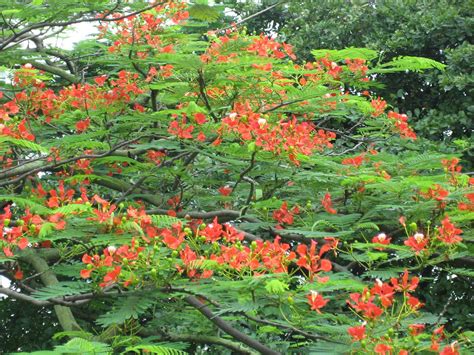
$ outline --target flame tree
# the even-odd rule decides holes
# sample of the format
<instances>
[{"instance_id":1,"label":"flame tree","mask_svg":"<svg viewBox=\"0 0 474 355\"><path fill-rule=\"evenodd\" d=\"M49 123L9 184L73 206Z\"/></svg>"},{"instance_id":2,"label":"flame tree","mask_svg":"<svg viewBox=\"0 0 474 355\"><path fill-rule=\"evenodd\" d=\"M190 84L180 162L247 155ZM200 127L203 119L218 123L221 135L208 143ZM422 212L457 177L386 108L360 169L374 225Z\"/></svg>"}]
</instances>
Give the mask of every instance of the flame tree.
<instances>
[{"instance_id":1,"label":"flame tree","mask_svg":"<svg viewBox=\"0 0 474 355\"><path fill-rule=\"evenodd\" d=\"M469 253L474 206L473 179L464 174L457 154L440 155L410 127L407 116L377 96L377 75L417 70L443 70L443 64L424 58L403 56L384 63L373 49L353 48L338 51L312 50L313 59L304 63L295 56L291 46L263 35L251 36L236 25L213 29L204 12L216 21L216 8L170 1L145 3L88 2L77 9L74 2L33 1L3 9L1 47L7 77L1 91L0 121L1 163L0 180L2 273L12 284L0 288L7 304L52 311L58 327L53 352L106 353L179 353L211 351L217 353L350 353L407 354L425 351L451 355L471 346L471 333L461 325L447 325L450 304L468 302L470 296L451 294L442 310L429 309L429 289L442 279L471 280L473 263ZM81 22L97 26L97 38L78 44L72 52L52 47L47 39ZM11 350L26 350L31 345L21 344Z\"/></svg>"}]
</instances>

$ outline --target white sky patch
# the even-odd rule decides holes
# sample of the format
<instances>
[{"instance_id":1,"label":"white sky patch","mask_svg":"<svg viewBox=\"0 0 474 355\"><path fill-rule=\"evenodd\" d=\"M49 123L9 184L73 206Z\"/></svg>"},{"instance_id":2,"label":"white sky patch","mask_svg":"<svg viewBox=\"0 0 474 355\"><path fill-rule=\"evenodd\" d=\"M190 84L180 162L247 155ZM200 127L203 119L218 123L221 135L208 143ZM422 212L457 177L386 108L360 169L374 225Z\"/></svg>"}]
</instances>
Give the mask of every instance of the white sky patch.
<instances>
[{"instance_id":1,"label":"white sky patch","mask_svg":"<svg viewBox=\"0 0 474 355\"><path fill-rule=\"evenodd\" d=\"M74 45L81 41L88 39L98 34L97 23L95 22L91 22L87 23L80 23L72 26L62 33L55 37L45 40L45 45L48 46L48 45L66 50L72 50L74 47Z\"/></svg>"}]
</instances>

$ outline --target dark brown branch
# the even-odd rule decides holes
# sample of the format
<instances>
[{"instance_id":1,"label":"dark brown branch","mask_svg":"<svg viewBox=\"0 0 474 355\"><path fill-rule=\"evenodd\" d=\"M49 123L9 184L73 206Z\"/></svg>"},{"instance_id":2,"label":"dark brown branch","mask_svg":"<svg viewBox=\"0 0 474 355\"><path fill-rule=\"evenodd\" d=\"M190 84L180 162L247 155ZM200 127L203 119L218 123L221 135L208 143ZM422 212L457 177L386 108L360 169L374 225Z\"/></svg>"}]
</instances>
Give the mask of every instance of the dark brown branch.
<instances>
[{"instance_id":1,"label":"dark brown branch","mask_svg":"<svg viewBox=\"0 0 474 355\"><path fill-rule=\"evenodd\" d=\"M286 325L276 322L270 321L252 316L249 315L244 313L243 315L250 320L251 320L258 323L275 326L275 327L285 329L301 335L308 339L315 340L325 340L323 341L339 344L345 344L345 343L333 340L323 336L321 336L304 331L295 327Z\"/></svg>"},{"instance_id":2,"label":"dark brown branch","mask_svg":"<svg viewBox=\"0 0 474 355\"><path fill-rule=\"evenodd\" d=\"M269 355L279 355L280 353L276 351L269 348L263 344L243 333L233 327L227 322L215 314L204 304L195 297L193 296L189 296L185 298L186 302L196 309L220 329L242 343L258 351L262 354Z\"/></svg>"},{"instance_id":3,"label":"dark brown branch","mask_svg":"<svg viewBox=\"0 0 474 355\"><path fill-rule=\"evenodd\" d=\"M259 354L244 347L239 343L234 342L230 340L215 336L210 336L198 334L173 334L156 331L151 331L147 329L143 329L139 331L140 335L145 337L152 336L159 336L161 340L165 341L182 342L187 342L201 344L209 344L222 346L231 350L237 354L244 354L252 355Z\"/></svg>"},{"instance_id":4,"label":"dark brown branch","mask_svg":"<svg viewBox=\"0 0 474 355\"><path fill-rule=\"evenodd\" d=\"M3 294L18 300L29 302L31 304L42 307L51 305L52 303L48 301L38 300L32 297L25 294L21 293L18 292L8 288L0 287L0 294Z\"/></svg>"},{"instance_id":5,"label":"dark brown branch","mask_svg":"<svg viewBox=\"0 0 474 355\"><path fill-rule=\"evenodd\" d=\"M257 152L258 151L254 151L251 156L250 163L248 167L241 172L238 179L234 185L232 191L233 193L240 182L241 182L246 175L248 173L252 170L255 165L255 159Z\"/></svg>"},{"instance_id":6,"label":"dark brown branch","mask_svg":"<svg viewBox=\"0 0 474 355\"><path fill-rule=\"evenodd\" d=\"M215 115L213 111L205 91L206 87L204 76L202 69L198 69L198 80L200 96L214 121L215 122L219 122L219 118Z\"/></svg>"},{"instance_id":7,"label":"dark brown branch","mask_svg":"<svg viewBox=\"0 0 474 355\"><path fill-rule=\"evenodd\" d=\"M250 222L256 223L261 221L254 218L245 216L241 216L240 211L228 210L218 210L214 211L204 212L191 211L187 211L177 212L177 218L187 218L208 220L217 217L220 222L224 222L232 220L240 219L244 219ZM149 214L158 214L162 215L167 214L169 210L163 209L151 209L146 211Z\"/></svg>"}]
</instances>

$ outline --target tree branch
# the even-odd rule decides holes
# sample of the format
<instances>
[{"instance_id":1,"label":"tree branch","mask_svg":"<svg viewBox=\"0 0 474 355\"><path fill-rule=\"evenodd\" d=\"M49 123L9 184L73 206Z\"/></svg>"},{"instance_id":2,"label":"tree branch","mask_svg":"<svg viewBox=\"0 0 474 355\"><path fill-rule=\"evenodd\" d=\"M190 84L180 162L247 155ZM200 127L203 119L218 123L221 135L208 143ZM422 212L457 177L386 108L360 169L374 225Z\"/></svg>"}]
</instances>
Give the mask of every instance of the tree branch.
<instances>
[{"instance_id":1,"label":"tree branch","mask_svg":"<svg viewBox=\"0 0 474 355\"><path fill-rule=\"evenodd\" d=\"M38 306L42 307L51 305L51 302L48 301L38 300L32 297L25 294L21 293L18 292L8 288L0 287L0 294L3 294L18 300L25 301L30 303L36 306Z\"/></svg>"},{"instance_id":2,"label":"tree branch","mask_svg":"<svg viewBox=\"0 0 474 355\"><path fill-rule=\"evenodd\" d=\"M156 332L150 331L146 329L143 329L138 333L143 336L160 336L161 340L165 340L177 342L188 342L200 344L210 344L222 346L229 349L238 354L256 355L257 353L244 347L240 344L227 339L215 336L209 336L197 334L171 334L167 333L163 334Z\"/></svg>"},{"instance_id":3,"label":"tree branch","mask_svg":"<svg viewBox=\"0 0 474 355\"><path fill-rule=\"evenodd\" d=\"M21 257L21 260L32 265L36 272L40 273L41 280L45 286L49 286L57 284L59 282L56 276L49 268L49 266L46 261L35 253L34 251L30 250L30 252ZM69 307L64 306L60 305L55 305L54 309L62 328L66 331L80 330L80 327L77 323L72 312Z\"/></svg>"},{"instance_id":4,"label":"tree branch","mask_svg":"<svg viewBox=\"0 0 474 355\"><path fill-rule=\"evenodd\" d=\"M218 316L213 313L209 308L195 297L193 296L189 296L185 298L186 302L196 309L213 323L220 329L242 343L258 351L262 354L269 355L279 355L280 353L269 348L263 344L243 333L233 327L227 322Z\"/></svg>"}]
</instances>

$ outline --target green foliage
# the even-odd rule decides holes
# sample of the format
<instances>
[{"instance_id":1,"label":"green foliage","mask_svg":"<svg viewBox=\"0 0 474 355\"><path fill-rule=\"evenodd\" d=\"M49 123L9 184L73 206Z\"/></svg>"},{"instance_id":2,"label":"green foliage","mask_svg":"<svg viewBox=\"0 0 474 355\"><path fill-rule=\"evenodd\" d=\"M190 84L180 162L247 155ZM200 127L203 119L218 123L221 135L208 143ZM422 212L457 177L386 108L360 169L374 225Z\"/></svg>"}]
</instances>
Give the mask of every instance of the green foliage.
<instances>
[{"instance_id":1,"label":"green foliage","mask_svg":"<svg viewBox=\"0 0 474 355\"><path fill-rule=\"evenodd\" d=\"M404 51L405 45L419 45L406 20L401 34L389 10L418 9L412 17L420 21L425 4L380 2L370 7L366 1L316 3L296 1L273 8L284 12L278 34L295 44L299 58L294 59L291 47L264 36L248 36L244 30L207 32L208 28L226 28L220 7L211 7L203 0L190 5L166 4L122 21L101 21L101 39L81 42L71 52L45 44L47 31L25 48L16 33L34 26L49 31L46 21L96 21L97 14L128 13L151 6L149 2L69 1L45 1L1 4L4 32L0 38L1 63L15 76L14 84L3 83L0 107L0 188L0 244L2 272L13 282L0 309L6 315L10 304L20 325L2 322L2 330L26 339L29 319L39 319L50 340L41 339L38 348L54 348L54 353L243 353L279 351L285 353L374 352L377 342L390 342L394 353L406 348L415 353L429 348L433 328L445 322L442 345L473 346L463 333L473 327L466 308L472 299L472 191L471 175L464 174L458 159L466 155L470 140L461 133L452 145L415 137L410 127L415 110L402 117L415 93L441 81L448 88L468 93L471 77L460 73L472 48L466 43L448 52L449 58L431 53ZM360 324L366 320L367 342L354 341L348 330ZM17 304L41 304L39 315L23 314ZM410 336L409 324L426 323L427 329L420 336ZM9 351L38 350L27 339L21 347L15 341ZM413 90L395 89L393 83L408 78ZM382 313L369 316L359 302L369 303ZM371 19L367 14L384 14L387 25ZM303 2L302 23L294 8ZM466 10L449 7L451 17ZM39 334L40 324L33 324L31 336ZM377 99L380 92L389 103L387 107ZM58 323L64 330L51 338ZM341 18L349 19L347 27L340 26ZM307 36L319 28L321 36ZM309 63L298 63L308 54ZM255 24L253 17L244 24Z\"/></svg>"},{"instance_id":2,"label":"green foliage","mask_svg":"<svg viewBox=\"0 0 474 355\"><path fill-rule=\"evenodd\" d=\"M110 311L100 316L96 321L100 326L119 325L130 319L137 319L147 311L151 307L154 302L154 298L151 294L143 293L126 297L120 297L116 299Z\"/></svg>"},{"instance_id":3,"label":"green foliage","mask_svg":"<svg viewBox=\"0 0 474 355\"><path fill-rule=\"evenodd\" d=\"M363 0L358 1L328 0L320 1L292 0L245 22L250 32L259 31L276 32L283 39L295 46L295 50L301 59L309 59L314 48L327 48L331 50L343 50L348 47L362 48L367 47L374 51L374 56L365 59L377 58L379 54L386 62L398 57L422 56L444 64L446 70L442 72L426 72L422 74L414 72L397 75L380 75L379 80L384 86L377 88L376 92L391 104L407 114L415 121L418 132L424 136L448 143L457 138L465 138L472 144L472 96L473 84L472 56L473 24L471 3L464 1L390 1L378 0L374 2ZM232 3L239 16L246 17L269 6L271 1ZM377 73L392 72L397 69L392 67L390 71L377 71ZM472 148L467 156L472 158ZM441 68L438 63L434 68Z\"/></svg>"},{"instance_id":4,"label":"green foliage","mask_svg":"<svg viewBox=\"0 0 474 355\"><path fill-rule=\"evenodd\" d=\"M137 354L141 354L145 351L148 353L152 354L167 355L182 355L187 354L186 352L176 349L169 347L157 345L135 345L137 346L129 347L125 351L132 352Z\"/></svg>"}]
</instances>

